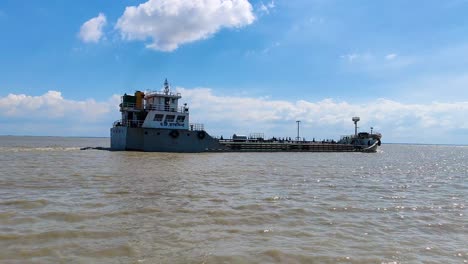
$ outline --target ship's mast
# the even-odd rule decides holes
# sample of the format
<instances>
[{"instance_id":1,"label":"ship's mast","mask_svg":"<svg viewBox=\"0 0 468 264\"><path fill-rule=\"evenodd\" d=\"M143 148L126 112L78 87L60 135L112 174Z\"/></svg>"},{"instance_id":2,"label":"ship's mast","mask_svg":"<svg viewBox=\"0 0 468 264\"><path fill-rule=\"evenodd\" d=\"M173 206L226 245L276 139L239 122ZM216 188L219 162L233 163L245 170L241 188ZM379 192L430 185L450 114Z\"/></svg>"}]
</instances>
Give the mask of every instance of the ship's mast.
<instances>
[{"instance_id":1,"label":"ship's mast","mask_svg":"<svg viewBox=\"0 0 468 264\"><path fill-rule=\"evenodd\" d=\"M300 139L300 122L302 121L298 120L296 121L297 125L297 135L296 140L299 141Z\"/></svg>"},{"instance_id":2,"label":"ship's mast","mask_svg":"<svg viewBox=\"0 0 468 264\"><path fill-rule=\"evenodd\" d=\"M170 90L169 84L167 80L167 79L166 77L164 84L164 92L167 96L169 94Z\"/></svg>"}]
</instances>

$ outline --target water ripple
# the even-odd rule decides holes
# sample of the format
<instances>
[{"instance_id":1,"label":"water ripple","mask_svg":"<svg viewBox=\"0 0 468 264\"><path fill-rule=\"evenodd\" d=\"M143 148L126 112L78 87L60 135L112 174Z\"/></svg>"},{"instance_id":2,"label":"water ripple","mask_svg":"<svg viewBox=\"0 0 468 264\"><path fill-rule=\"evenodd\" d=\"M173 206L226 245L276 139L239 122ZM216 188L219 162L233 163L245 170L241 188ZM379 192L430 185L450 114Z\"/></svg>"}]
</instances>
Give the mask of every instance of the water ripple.
<instances>
[{"instance_id":1,"label":"water ripple","mask_svg":"<svg viewBox=\"0 0 468 264\"><path fill-rule=\"evenodd\" d=\"M468 260L467 244L466 197L468 186L467 147L385 145L377 154L347 153L250 153L184 154L92 151L77 151L78 146L106 146L108 139L26 139L0 143L0 262L5 263L320 263L462 263Z\"/></svg>"}]
</instances>

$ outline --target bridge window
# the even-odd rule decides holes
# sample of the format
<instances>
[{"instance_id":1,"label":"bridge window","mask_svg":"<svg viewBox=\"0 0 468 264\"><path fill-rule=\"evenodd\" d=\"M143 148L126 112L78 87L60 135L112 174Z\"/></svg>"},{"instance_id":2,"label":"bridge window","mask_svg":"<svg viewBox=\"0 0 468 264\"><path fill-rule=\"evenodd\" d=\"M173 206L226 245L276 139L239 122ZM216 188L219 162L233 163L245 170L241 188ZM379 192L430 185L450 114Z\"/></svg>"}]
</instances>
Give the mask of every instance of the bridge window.
<instances>
[{"instance_id":1,"label":"bridge window","mask_svg":"<svg viewBox=\"0 0 468 264\"><path fill-rule=\"evenodd\" d=\"M162 114L156 114L154 118L154 122L155 121L161 122L163 119L164 115Z\"/></svg>"},{"instance_id":2,"label":"bridge window","mask_svg":"<svg viewBox=\"0 0 468 264\"><path fill-rule=\"evenodd\" d=\"M175 115L167 115L165 121L168 122L174 122L175 118Z\"/></svg>"},{"instance_id":3,"label":"bridge window","mask_svg":"<svg viewBox=\"0 0 468 264\"><path fill-rule=\"evenodd\" d=\"M176 117L178 118L176 119L177 121L177 123L183 123L185 120L185 116L181 115Z\"/></svg>"}]
</instances>

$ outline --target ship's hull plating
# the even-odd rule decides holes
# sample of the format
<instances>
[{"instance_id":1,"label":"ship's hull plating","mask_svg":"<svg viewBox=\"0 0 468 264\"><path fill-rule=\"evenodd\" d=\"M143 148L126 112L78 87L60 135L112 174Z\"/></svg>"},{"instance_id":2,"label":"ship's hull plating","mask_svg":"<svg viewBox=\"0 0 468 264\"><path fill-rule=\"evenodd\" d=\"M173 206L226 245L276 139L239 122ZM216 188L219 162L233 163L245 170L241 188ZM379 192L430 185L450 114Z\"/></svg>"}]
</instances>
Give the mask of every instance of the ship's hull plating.
<instances>
[{"instance_id":1,"label":"ship's hull plating","mask_svg":"<svg viewBox=\"0 0 468 264\"><path fill-rule=\"evenodd\" d=\"M368 145L334 144L328 143L297 142L243 142L221 141L212 137L207 133L203 131L179 130L144 128L134 128L130 127L116 126L111 129L111 150L127 150L151 152L173 152L186 153L209 152L357 152L376 152L378 144Z\"/></svg>"},{"instance_id":2,"label":"ship's hull plating","mask_svg":"<svg viewBox=\"0 0 468 264\"><path fill-rule=\"evenodd\" d=\"M111 128L111 150L130 150L152 152L183 152L190 153L203 152L211 150L216 151L220 151L227 150L219 141L203 131L179 130L143 128L120 127L119 126Z\"/></svg>"}]
</instances>

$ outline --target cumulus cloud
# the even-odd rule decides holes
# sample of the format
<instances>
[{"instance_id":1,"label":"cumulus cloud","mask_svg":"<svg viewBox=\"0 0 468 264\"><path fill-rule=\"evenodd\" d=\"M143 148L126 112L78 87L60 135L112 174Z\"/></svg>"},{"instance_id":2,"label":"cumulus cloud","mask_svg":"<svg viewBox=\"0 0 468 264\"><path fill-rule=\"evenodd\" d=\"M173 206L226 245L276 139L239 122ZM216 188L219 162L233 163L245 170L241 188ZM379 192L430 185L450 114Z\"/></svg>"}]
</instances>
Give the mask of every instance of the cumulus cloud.
<instances>
[{"instance_id":1,"label":"cumulus cloud","mask_svg":"<svg viewBox=\"0 0 468 264\"><path fill-rule=\"evenodd\" d=\"M81 100L71 100L64 98L61 92L57 91L49 91L41 95L34 96L23 94L10 94L0 98L0 122L3 124L0 127L0 134L44 135L57 135L62 136L66 135L81 136L108 136L109 128L115 120L119 119L119 113L118 106L120 102L120 96L115 95L104 101L97 101L93 99Z\"/></svg>"},{"instance_id":2,"label":"cumulus cloud","mask_svg":"<svg viewBox=\"0 0 468 264\"><path fill-rule=\"evenodd\" d=\"M96 17L92 18L84 23L81 27L78 36L83 42L88 43L96 43L100 41L103 36L103 29L107 22L106 16L102 13L98 13L100 14Z\"/></svg>"},{"instance_id":3,"label":"cumulus cloud","mask_svg":"<svg viewBox=\"0 0 468 264\"><path fill-rule=\"evenodd\" d=\"M415 142L422 143L426 142L449 143L444 141L456 140L455 137L450 139L449 134L455 131L468 131L468 120L464 117L468 112L468 102L441 103L435 102L427 104L406 104L386 99L379 99L361 104L354 104L349 102L326 99L316 102L301 100L294 102L264 98L233 97L227 96L216 96L211 89L202 88L196 89L189 89L177 88L192 107L192 117L209 124L216 124L214 129L220 134L229 135L230 131L236 131L244 133L253 132L267 132L270 136L295 135L295 120L301 120L304 127L304 135L309 137L326 138L352 132L351 116L361 116L362 130L368 130L371 125L383 133L387 140L395 142Z\"/></svg>"},{"instance_id":4,"label":"cumulus cloud","mask_svg":"<svg viewBox=\"0 0 468 264\"><path fill-rule=\"evenodd\" d=\"M65 99L59 91L49 91L43 95L35 96L20 94L9 94L4 97L0 97L0 117L15 119L19 118L47 120L62 119L67 119L75 121L93 122L98 121L113 111L118 111L119 97L115 96L111 97L107 102L97 102L93 99L81 101L69 100Z\"/></svg>"},{"instance_id":5,"label":"cumulus cloud","mask_svg":"<svg viewBox=\"0 0 468 264\"><path fill-rule=\"evenodd\" d=\"M126 40L138 40L143 41L150 40L147 48L163 51L172 51L178 48L180 44L188 43L207 38L214 34L223 28L238 28L251 24L255 19L251 4L246 0L193 0L189 1L183 0L150 0L137 6L130 6L126 8L123 14L118 20L115 28L120 31L122 38Z\"/></svg>"},{"instance_id":6,"label":"cumulus cloud","mask_svg":"<svg viewBox=\"0 0 468 264\"><path fill-rule=\"evenodd\" d=\"M383 134L385 142L442 143L468 143L466 136L468 132L468 101L446 103L436 102L424 104L408 104L386 99L379 99L359 104L329 99L312 102L304 100L291 101L239 96L218 96L211 89L205 88L188 89L179 87L177 91L183 94L182 102L188 102L191 114L190 121L194 123L204 123L210 134L229 136L235 133L244 133L263 132L267 136L296 136L296 120L301 120L301 135L309 139L313 138L320 139L337 138L341 135L354 133L351 117L361 116L360 126L362 131L368 131L371 126ZM39 96L33 96L22 94L11 94L0 98L0 133L9 134L24 128L26 123L29 130L21 133L36 135L39 127L43 130L42 134L60 134L66 133L74 135L107 136L112 122L119 118L119 109L120 97L115 95L104 101L99 102L91 99L81 101L65 99L59 91L51 91Z\"/></svg>"}]
</instances>

